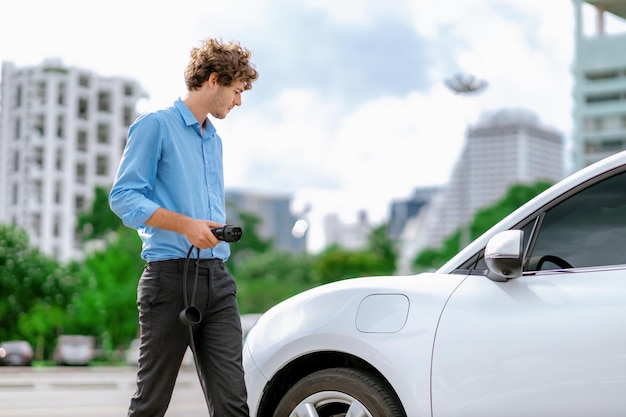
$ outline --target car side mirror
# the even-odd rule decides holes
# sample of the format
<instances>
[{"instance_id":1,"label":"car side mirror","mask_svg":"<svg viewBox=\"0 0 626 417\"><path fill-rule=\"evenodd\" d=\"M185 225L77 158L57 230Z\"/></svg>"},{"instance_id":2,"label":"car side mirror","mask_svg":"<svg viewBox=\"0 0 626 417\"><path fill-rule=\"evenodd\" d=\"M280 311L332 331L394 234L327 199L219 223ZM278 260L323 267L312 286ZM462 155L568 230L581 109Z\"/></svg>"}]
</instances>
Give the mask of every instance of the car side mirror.
<instances>
[{"instance_id":1,"label":"car side mirror","mask_svg":"<svg viewBox=\"0 0 626 417\"><path fill-rule=\"evenodd\" d=\"M485 261L488 268L487 277L494 281L504 282L510 279L519 277L522 273L523 251L523 230L507 230L494 235L488 242L485 248Z\"/></svg>"}]
</instances>

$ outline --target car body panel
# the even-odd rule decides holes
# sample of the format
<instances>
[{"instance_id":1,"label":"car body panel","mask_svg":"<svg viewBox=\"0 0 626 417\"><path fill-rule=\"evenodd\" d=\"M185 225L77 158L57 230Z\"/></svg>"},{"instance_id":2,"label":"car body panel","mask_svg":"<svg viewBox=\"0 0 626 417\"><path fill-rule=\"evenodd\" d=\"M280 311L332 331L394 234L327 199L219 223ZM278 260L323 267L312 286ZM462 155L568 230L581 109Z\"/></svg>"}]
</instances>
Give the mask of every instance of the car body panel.
<instances>
[{"instance_id":1,"label":"car body panel","mask_svg":"<svg viewBox=\"0 0 626 417\"><path fill-rule=\"evenodd\" d=\"M449 296L465 277L458 275L441 277L433 274L424 274L419 276L401 277L376 277L355 279L333 283L310 290L296 296L264 314L248 335L244 352L244 362L246 370L246 381L252 392L260 392L268 381L289 362L311 352L328 351L348 352L366 361L383 374L394 386L399 387L398 394L406 404L414 404L415 415L429 415L430 409L426 407L430 393L428 383L420 385L419 381L428 381L430 377L430 359L436 326L440 314ZM406 322L402 328L394 332L361 332L356 325L357 315L362 302L373 295L399 295L410 302ZM399 339L410 340L413 347L409 358L401 346L395 342ZM395 316L390 322L392 327L398 325ZM258 403L250 403L251 410L256 410ZM398 361L403 362L403 367L398 368ZM387 330L384 325L375 324ZM254 351L254 358L249 354Z\"/></svg>"},{"instance_id":2,"label":"car body panel","mask_svg":"<svg viewBox=\"0 0 626 417\"><path fill-rule=\"evenodd\" d=\"M598 271L573 273L558 272L520 278L506 282L494 282L484 277L470 276L459 287L447 304L437 331L433 361L433 416L489 416L496 409L499 415L516 416L567 415L592 415L613 416L622 415L626 407L626 398L623 394L626 383L626 271L626 266L605 271L599 276ZM590 280L594 289L593 299L589 297Z\"/></svg>"}]
</instances>

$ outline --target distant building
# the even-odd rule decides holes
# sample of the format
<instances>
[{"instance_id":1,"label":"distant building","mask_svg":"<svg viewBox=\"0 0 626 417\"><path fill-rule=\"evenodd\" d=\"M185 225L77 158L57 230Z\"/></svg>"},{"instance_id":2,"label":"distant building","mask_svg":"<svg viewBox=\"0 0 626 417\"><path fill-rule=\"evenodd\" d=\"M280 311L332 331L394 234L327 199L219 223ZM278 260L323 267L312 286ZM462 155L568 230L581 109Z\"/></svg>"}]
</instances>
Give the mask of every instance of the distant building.
<instances>
[{"instance_id":1,"label":"distant building","mask_svg":"<svg viewBox=\"0 0 626 417\"><path fill-rule=\"evenodd\" d=\"M356 222L352 223L346 223L341 220L338 214L329 214L324 217L324 233L326 242L325 246L338 245L345 249L354 250L367 248L369 236L372 230L372 226L369 221L368 216L366 211L360 211Z\"/></svg>"},{"instance_id":2,"label":"distant building","mask_svg":"<svg viewBox=\"0 0 626 417\"><path fill-rule=\"evenodd\" d=\"M32 244L46 254L63 261L82 257L82 250L76 227L77 216L90 208L96 186L110 187L125 144L128 128L137 116L136 103L147 95L136 81L119 77L102 77L87 70L63 65L60 60L50 59L37 66L19 67L5 61L2 66L0 116L0 222L19 225L28 232Z\"/></svg>"},{"instance_id":3,"label":"distant building","mask_svg":"<svg viewBox=\"0 0 626 417\"><path fill-rule=\"evenodd\" d=\"M406 225L409 220L417 215L423 206L424 207L436 195L440 188L438 187L420 187L415 189L410 198L406 199L393 201L390 205L390 210L388 231L390 238L396 240L400 238Z\"/></svg>"},{"instance_id":4,"label":"distant building","mask_svg":"<svg viewBox=\"0 0 626 417\"><path fill-rule=\"evenodd\" d=\"M574 100L573 119L574 125L572 134L574 170L579 169L626 148L626 33L612 34L607 33L607 18L622 22L626 25L626 2L613 0L573 0L575 11L575 55L572 71L574 78L573 96ZM596 20L595 34L587 34L584 27L584 10L595 8Z\"/></svg>"},{"instance_id":5,"label":"distant building","mask_svg":"<svg viewBox=\"0 0 626 417\"><path fill-rule=\"evenodd\" d=\"M302 234L294 232L294 227L299 218L291 210L291 197L282 195L265 194L246 191L226 189L227 221L238 226L239 213L248 213L258 216L261 222L257 231L260 237L272 240L276 249L297 253L302 253L306 251L307 236L306 231ZM247 231L243 230L244 236Z\"/></svg>"},{"instance_id":6,"label":"distant building","mask_svg":"<svg viewBox=\"0 0 626 417\"><path fill-rule=\"evenodd\" d=\"M535 115L525 110L501 110L496 112L485 113L475 125L468 128L466 141L462 153L456 163L450 181L419 214L415 220L410 222L403 235L402 264L400 271L405 273L409 262L420 251L428 247L438 248L449 235L469 223L478 209L489 206L504 196L508 189L513 185L521 183L530 184L541 180L556 182L564 177L564 143L561 133L552 128L543 126ZM465 236L465 244L469 242L469 236Z\"/></svg>"}]
</instances>

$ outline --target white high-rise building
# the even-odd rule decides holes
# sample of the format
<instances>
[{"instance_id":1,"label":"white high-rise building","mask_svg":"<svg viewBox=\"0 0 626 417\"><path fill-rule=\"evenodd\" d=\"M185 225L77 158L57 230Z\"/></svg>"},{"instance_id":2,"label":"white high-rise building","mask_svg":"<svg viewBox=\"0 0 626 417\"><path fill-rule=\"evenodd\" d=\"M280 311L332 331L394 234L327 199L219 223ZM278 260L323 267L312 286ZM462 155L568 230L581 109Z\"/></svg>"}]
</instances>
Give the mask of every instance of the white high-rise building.
<instances>
[{"instance_id":1,"label":"white high-rise building","mask_svg":"<svg viewBox=\"0 0 626 417\"><path fill-rule=\"evenodd\" d=\"M405 273L411 258L427 247L439 248L444 240L458 229L469 223L479 209L489 206L504 197L509 188L516 184L531 184L541 180L556 182L564 177L564 142L561 134L555 129L542 125L535 115L525 110L507 109L483 114L476 124L468 128L466 141L462 152L454 167L450 181L420 212L416 219L409 223L403 235L402 261L399 269ZM465 236L465 244L469 242L469 236Z\"/></svg>"},{"instance_id":2,"label":"white high-rise building","mask_svg":"<svg viewBox=\"0 0 626 417\"><path fill-rule=\"evenodd\" d=\"M573 0L575 12L575 57L572 69L574 80L573 96L574 100L573 119L574 127L572 132L574 169L577 170L612 154L626 149L626 0ZM588 30L584 23L590 24L587 15L593 15L594 31Z\"/></svg>"},{"instance_id":3,"label":"white high-rise building","mask_svg":"<svg viewBox=\"0 0 626 417\"><path fill-rule=\"evenodd\" d=\"M126 141L128 128L137 116L136 106L139 100L148 96L136 81L119 77L102 77L88 70L63 65L60 60L50 59L37 66L19 67L10 62L3 62L1 83L0 126L0 222L19 225L28 232L31 245L37 247L44 253L61 261L80 258L82 253L76 226L78 215L91 207L95 186L110 187Z\"/></svg>"}]
</instances>

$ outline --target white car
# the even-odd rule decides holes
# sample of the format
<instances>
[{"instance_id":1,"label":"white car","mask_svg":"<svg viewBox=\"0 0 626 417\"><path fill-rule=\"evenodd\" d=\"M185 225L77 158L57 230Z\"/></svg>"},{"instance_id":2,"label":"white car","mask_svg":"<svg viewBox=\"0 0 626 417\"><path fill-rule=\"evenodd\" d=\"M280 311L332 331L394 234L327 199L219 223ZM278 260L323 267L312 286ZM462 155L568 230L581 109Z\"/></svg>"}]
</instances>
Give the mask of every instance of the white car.
<instances>
[{"instance_id":1,"label":"white car","mask_svg":"<svg viewBox=\"0 0 626 417\"><path fill-rule=\"evenodd\" d=\"M62 335L58 337L58 342L53 355L55 361L57 365L77 365L86 366L94 359L95 353L95 337L88 335Z\"/></svg>"},{"instance_id":2,"label":"white car","mask_svg":"<svg viewBox=\"0 0 626 417\"><path fill-rule=\"evenodd\" d=\"M589 166L558 183L499 222L434 273L405 276L359 278L332 283L301 293L279 304L262 316L248 335L244 348L244 364L252 417L483 417L626 416L626 213L626 151Z\"/></svg>"}]
</instances>

